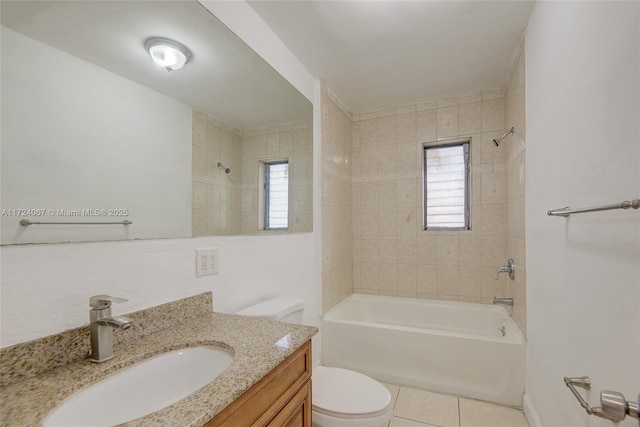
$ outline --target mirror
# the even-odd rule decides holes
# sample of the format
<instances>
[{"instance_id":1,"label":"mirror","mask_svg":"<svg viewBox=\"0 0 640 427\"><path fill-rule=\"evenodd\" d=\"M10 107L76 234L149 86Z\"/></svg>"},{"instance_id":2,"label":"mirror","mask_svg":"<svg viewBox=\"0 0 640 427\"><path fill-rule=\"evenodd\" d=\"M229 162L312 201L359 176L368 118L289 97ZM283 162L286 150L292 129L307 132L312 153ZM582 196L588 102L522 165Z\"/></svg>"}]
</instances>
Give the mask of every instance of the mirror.
<instances>
[{"instance_id":1,"label":"mirror","mask_svg":"<svg viewBox=\"0 0 640 427\"><path fill-rule=\"evenodd\" d=\"M128 2L1 1L2 132L1 175L2 244L68 242L312 231L312 104L197 1ZM169 72L154 63L144 44L151 37L166 37L187 46L193 56L182 69ZM284 185L265 175L269 163L287 163ZM269 227L269 217L278 211L286 226Z\"/></svg>"}]
</instances>

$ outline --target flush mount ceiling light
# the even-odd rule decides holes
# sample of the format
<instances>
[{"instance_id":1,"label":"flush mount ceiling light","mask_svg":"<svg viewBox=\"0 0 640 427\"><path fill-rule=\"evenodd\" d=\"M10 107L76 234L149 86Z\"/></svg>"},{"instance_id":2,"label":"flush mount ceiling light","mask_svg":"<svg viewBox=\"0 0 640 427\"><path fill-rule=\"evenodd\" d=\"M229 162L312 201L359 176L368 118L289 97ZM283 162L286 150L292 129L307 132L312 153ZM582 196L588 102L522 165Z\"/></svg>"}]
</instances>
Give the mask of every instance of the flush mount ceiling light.
<instances>
[{"instance_id":1,"label":"flush mount ceiling light","mask_svg":"<svg viewBox=\"0 0 640 427\"><path fill-rule=\"evenodd\" d=\"M149 53L156 64L167 70L168 72L181 69L193 56L187 47L175 41L165 38L155 37L148 39L145 43L145 48Z\"/></svg>"}]
</instances>

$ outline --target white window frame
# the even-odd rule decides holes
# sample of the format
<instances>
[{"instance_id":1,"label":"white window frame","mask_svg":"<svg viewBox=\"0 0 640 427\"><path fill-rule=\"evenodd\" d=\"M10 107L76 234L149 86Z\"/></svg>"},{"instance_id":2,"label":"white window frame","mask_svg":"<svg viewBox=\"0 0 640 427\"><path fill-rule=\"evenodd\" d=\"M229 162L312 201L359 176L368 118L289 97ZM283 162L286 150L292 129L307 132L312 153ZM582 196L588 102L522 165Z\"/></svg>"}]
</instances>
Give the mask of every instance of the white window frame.
<instances>
[{"instance_id":1,"label":"white window frame","mask_svg":"<svg viewBox=\"0 0 640 427\"><path fill-rule=\"evenodd\" d=\"M269 176L269 170L271 166L276 165L287 164L290 172L291 164L288 159L278 159L280 160L260 161L260 188L261 188L259 201L260 205L259 214L259 221L260 229L267 231L288 231L289 219L287 216L287 227L273 227L270 225L269 208L269 193L270 189ZM290 199L290 190L291 182L289 173L287 185L288 189L287 212L289 211Z\"/></svg>"},{"instance_id":2,"label":"white window frame","mask_svg":"<svg viewBox=\"0 0 640 427\"><path fill-rule=\"evenodd\" d=\"M423 143L422 153L423 191L422 197L423 205L423 230L456 231L464 231L471 230L471 160L470 148L471 146L471 138L460 139ZM465 166L464 169L465 173L464 186L464 225L459 227L448 227L429 225L427 222L428 218L427 213L427 194L428 190L427 185L427 150L432 149L451 147L454 146L462 146Z\"/></svg>"}]
</instances>

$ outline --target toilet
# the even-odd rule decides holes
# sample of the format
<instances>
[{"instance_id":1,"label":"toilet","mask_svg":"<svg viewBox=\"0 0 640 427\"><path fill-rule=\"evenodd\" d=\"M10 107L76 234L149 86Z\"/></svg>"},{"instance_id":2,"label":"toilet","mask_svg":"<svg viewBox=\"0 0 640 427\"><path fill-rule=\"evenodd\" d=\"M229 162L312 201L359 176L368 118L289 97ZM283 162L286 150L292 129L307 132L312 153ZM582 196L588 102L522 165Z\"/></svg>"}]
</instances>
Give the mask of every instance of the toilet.
<instances>
[{"instance_id":1,"label":"toilet","mask_svg":"<svg viewBox=\"0 0 640 427\"><path fill-rule=\"evenodd\" d=\"M312 372L312 427L385 427L392 417L393 407L390 394L386 387L370 377L354 371L333 367L315 366ZM304 301L296 297L282 296L254 305L237 312L238 315L263 318L270 320L301 324L304 305Z\"/></svg>"}]
</instances>

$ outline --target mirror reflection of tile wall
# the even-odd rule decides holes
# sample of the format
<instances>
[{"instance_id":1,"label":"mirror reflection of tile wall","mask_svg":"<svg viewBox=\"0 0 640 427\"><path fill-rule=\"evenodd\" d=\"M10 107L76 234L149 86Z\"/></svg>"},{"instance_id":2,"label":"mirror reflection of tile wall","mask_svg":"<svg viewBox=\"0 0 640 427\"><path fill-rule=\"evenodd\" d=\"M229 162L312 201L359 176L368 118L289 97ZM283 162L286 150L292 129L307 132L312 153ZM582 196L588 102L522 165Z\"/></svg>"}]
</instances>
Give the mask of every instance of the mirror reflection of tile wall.
<instances>
[{"instance_id":1,"label":"mirror reflection of tile wall","mask_svg":"<svg viewBox=\"0 0 640 427\"><path fill-rule=\"evenodd\" d=\"M258 216L262 210L259 205L259 179L258 174L260 163L287 159L289 163L289 227L287 232L312 232L312 123L302 123L245 131L241 131L195 111L193 118L193 163L192 236L254 234L264 230L258 230ZM225 166L219 169L218 162ZM224 168L229 168L230 172L226 173Z\"/></svg>"},{"instance_id":2,"label":"mirror reflection of tile wall","mask_svg":"<svg viewBox=\"0 0 640 427\"><path fill-rule=\"evenodd\" d=\"M231 235L240 234L242 141L241 131L233 128L213 119L202 113L194 112L193 116L192 175L193 179L192 200L192 236ZM217 167L219 162L231 170L227 175L224 168Z\"/></svg>"}]
</instances>

